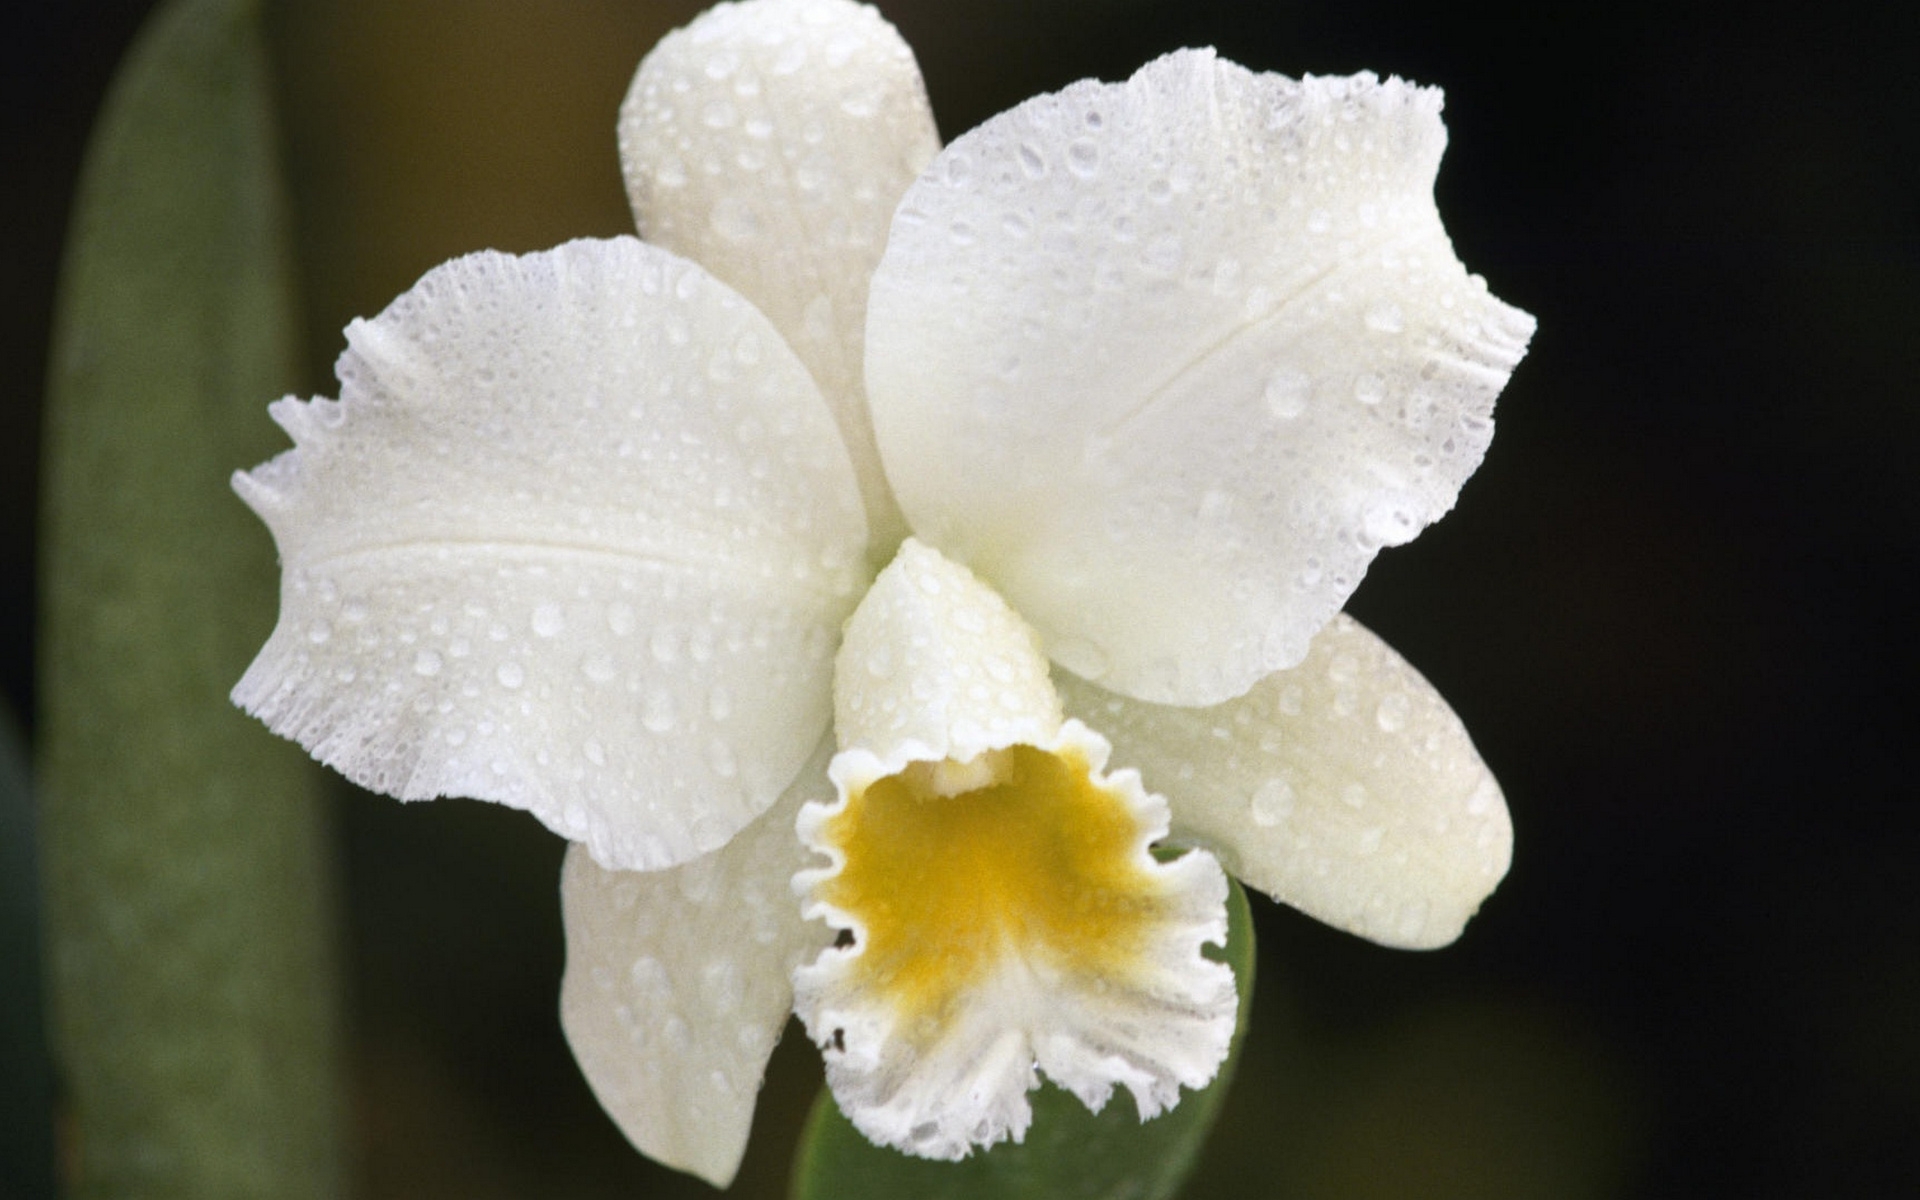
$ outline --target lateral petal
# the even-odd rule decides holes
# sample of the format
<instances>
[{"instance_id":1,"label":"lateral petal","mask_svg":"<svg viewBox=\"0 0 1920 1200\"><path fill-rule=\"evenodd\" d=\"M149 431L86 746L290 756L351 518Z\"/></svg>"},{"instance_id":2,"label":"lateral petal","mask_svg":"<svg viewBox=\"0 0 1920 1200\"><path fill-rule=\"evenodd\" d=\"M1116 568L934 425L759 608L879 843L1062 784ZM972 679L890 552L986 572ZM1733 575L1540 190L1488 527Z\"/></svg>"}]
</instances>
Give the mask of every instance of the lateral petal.
<instances>
[{"instance_id":1,"label":"lateral petal","mask_svg":"<svg viewBox=\"0 0 1920 1200\"><path fill-rule=\"evenodd\" d=\"M641 64L620 113L619 131L622 165L639 228L647 240L693 259L759 306L793 347L825 393L855 463L878 551L888 552L906 533L874 447L862 380L867 288L899 198L939 148L938 136L915 58L897 32L874 8L841 0L751 0L714 7L660 42Z\"/></svg>"},{"instance_id":2,"label":"lateral petal","mask_svg":"<svg viewBox=\"0 0 1920 1200\"><path fill-rule=\"evenodd\" d=\"M871 289L867 380L878 442L902 508L918 536L987 578L1040 632L1055 662L1112 690L1158 703L1217 704L1303 657L1313 633L1342 606L1380 546L1403 543L1448 509L1490 440L1492 404L1531 336L1533 319L1491 297L1456 259L1434 205L1431 186L1445 142L1438 91L1366 75L1345 79L1257 75L1204 51L1183 51L1150 63L1125 84L1080 83L994 118L947 147L905 197Z\"/></svg>"},{"instance_id":3,"label":"lateral petal","mask_svg":"<svg viewBox=\"0 0 1920 1200\"><path fill-rule=\"evenodd\" d=\"M633 1144L649 1157L725 1188L739 1169L765 1067L792 1007L791 971L830 944L832 933L822 923L802 920L788 881L811 858L793 831L800 805L833 796L824 774L832 743L823 738L817 753L779 802L720 850L689 863L657 872L607 871L576 843L566 856L561 889L568 952L561 993L562 1024L576 1059L602 1105Z\"/></svg>"},{"instance_id":4,"label":"lateral petal","mask_svg":"<svg viewBox=\"0 0 1920 1200\"><path fill-rule=\"evenodd\" d=\"M1173 814L1173 838L1207 847L1241 881L1338 928L1389 946L1427 949L1451 943L1508 870L1514 835L1502 794L1457 717L1430 684L1379 638L1341 613L1315 638L1305 662L1262 681L1243 697L1209 709L1159 706L1124 698L1060 671L1055 674L1068 713L1110 731L1118 764L1139 769L1148 787L1164 791Z\"/></svg>"},{"instance_id":5,"label":"lateral petal","mask_svg":"<svg viewBox=\"0 0 1920 1200\"><path fill-rule=\"evenodd\" d=\"M760 314L694 265L630 238L571 244L526 257L478 253L437 268L374 320L353 322L339 365L341 400L281 400L271 409L296 446L233 482L274 533L284 568L279 626L233 693L237 703L356 782L406 800L461 794L524 808L610 865L653 870L716 848L780 796L828 722L831 652L862 577L863 519L846 455L811 379Z\"/></svg>"}]
</instances>

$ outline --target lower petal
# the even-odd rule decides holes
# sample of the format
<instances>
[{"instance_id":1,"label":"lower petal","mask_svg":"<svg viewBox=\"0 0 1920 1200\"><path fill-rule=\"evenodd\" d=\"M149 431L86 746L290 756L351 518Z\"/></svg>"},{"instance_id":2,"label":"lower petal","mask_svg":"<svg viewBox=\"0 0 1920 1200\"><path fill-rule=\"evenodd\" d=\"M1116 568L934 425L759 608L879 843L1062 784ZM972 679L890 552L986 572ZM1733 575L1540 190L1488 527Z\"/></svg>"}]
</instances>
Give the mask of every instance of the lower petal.
<instances>
[{"instance_id":1,"label":"lower petal","mask_svg":"<svg viewBox=\"0 0 1920 1200\"><path fill-rule=\"evenodd\" d=\"M744 1150L765 1065L792 1007L791 971L825 945L831 934L817 923L802 920L788 881L808 856L792 831L800 804L829 795L824 770L830 745L824 744L780 802L721 850L672 870L621 873L600 868L580 844L571 847L563 870L562 895L568 956L561 997L562 1023L577 1061L601 1104L635 1146L650 1157L724 1188L733 1178Z\"/></svg>"}]
</instances>

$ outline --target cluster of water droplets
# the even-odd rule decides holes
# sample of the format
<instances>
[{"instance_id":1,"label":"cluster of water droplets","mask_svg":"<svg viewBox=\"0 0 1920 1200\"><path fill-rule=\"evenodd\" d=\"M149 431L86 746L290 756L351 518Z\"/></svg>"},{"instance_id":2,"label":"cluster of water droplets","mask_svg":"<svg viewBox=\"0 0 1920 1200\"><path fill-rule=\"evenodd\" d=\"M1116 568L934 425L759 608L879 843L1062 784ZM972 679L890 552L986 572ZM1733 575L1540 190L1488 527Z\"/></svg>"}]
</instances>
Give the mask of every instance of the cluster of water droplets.
<instances>
[{"instance_id":1,"label":"cluster of water droplets","mask_svg":"<svg viewBox=\"0 0 1920 1200\"><path fill-rule=\"evenodd\" d=\"M569 857L562 879L562 901L569 942L568 968L562 989L562 1019L581 1065L622 1126L649 1131L641 1145L654 1144L663 1126L704 1142L717 1124L745 1129L768 1057L791 1008L790 973L825 945L824 929L802 921L788 882L804 856L792 834L796 796L743 831L724 852L679 867L647 873L606 871L577 851ZM824 794L825 781L817 772L799 785Z\"/></svg>"},{"instance_id":2,"label":"cluster of water droplets","mask_svg":"<svg viewBox=\"0 0 1920 1200\"><path fill-rule=\"evenodd\" d=\"M1100 728L1115 743L1115 763L1139 768L1148 787L1167 795L1176 834L1218 849L1230 870L1258 863L1250 882L1329 919L1403 945L1420 941L1440 914L1432 897L1457 886L1457 876L1491 885L1504 870L1511 836L1500 794L1449 708L1396 654L1341 615L1301 665L1268 678L1240 699L1209 709L1151 708L1108 695L1090 712L1079 706L1096 694L1065 687L1069 710Z\"/></svg>"},{"instance_id":3,"label":"cluster of water droplets","mask_svg":"<svg viewBox=\"0 0 1920 1200\"><path fill-rule=\"evenodd\" d=\"M1153 62L1122 86L1086 82L1029 102L957 140L905 197L873 293L868 375L879 438L913 527L974 561L1019 559L1007 592L1064 663L1146 698L1227 696L1251 683L1219 664L1258 669L1298 660L1312 632L1338 609L1381 547L1402 544L1447 510L1487 446L1494 397L1523 347L1532 322L1488 297L1454 257L1433 205L1431 185L1444 139L1435 92L1372 78L1287 80L1186 51ZM1105 540L1104 568L1084 546Z\"/></svg>"},{"instance_id":4,"label":"cluster of water droplets","mask_svg":"<svg viewBox=\"0 0 1920 1200\"><path fill-rule=\"evenodd\" d=\"M756 6L749 15L721 5L664 40L641 66L620 113L619 134L622 165L641 231L649 241L691 258L758 305L817 379L851 455L876 529L895 521L865 412L859 356L867 279L880 255L896 199L938 147L916 65L896 31L865 6L792 4Z\"/></svg>"},{"instance_id":5,"label":"cluster of water droplets","mask_svg":"<svg viewBox=\"0 0 1920 1200\"><path fill-rule=\"evenodd\" d=\"M354 324L341 365L342 401L275 406L297 449L236 484L273 527L287 571L280 628L235 694L248 708L363 785L406 798L468 794L530 808L560 834L590 843L609 860L655 867L719 845L778 794L826 721L833 635L857 596L865 531L842 444L824 408L792 402L813 392L805 371L760 316L691 267L634 241L573 244L526 258L481 254L442 266L374 321Z\"/></svg>"}]
</instances>

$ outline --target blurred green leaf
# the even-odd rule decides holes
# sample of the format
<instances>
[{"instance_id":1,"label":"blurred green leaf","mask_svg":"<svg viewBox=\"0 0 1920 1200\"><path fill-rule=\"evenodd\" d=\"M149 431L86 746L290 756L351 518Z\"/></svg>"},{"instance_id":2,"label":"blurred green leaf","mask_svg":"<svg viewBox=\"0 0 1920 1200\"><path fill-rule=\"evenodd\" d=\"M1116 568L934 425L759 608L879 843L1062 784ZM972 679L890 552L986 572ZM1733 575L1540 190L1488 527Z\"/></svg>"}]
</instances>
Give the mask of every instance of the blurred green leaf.
<instances>
[{"instance_id":1,"label":"blurred green leaf","mask_svg":"<svg viewBox=\"0 0 1920 1200\"><path fill-rule=\"evenodd\" d=\"M1238 883L1229 879L1229 935L1224 951L1207 953L1233 967L1239 998L1238 1020L1228 1058L1208 1088L1185 1095L1173 1110L1142 1124L1122 1088L1098 1115L1089 1112L1074 1096L1048 1083L1033 1095L1034 1119L1023 1144L1005 1143L956 1163L932 1162L874 1146L851 1125L824 1088L817 1099L802 1138L793 1180L792 1200L1162 1200L1175 1194L1197 1159L1230 1086L1246 1030L1254 977L1254 938L1246 896Z\"/></svg>"},{"instance_id":2,"label":"blurred green leaf","mask_svg":"<svg viewBox=\"0 0 1920 1200\"><path fill-rule=\"evenodd\" d=\"M249 0L171 0L150 19L113 84L89 148L65 259L50 378L44 509L41 810L53 1048L62 1091L63 1160L70 1194L84 1196L305 1198L337 1195L334 994L319 781L312 764L235 711L225 697L273 621L276 572L269 538L229 491L228 475L283 448L263 408L296 381L294 287L258 9Z\"/></svg>"}]
</instances>

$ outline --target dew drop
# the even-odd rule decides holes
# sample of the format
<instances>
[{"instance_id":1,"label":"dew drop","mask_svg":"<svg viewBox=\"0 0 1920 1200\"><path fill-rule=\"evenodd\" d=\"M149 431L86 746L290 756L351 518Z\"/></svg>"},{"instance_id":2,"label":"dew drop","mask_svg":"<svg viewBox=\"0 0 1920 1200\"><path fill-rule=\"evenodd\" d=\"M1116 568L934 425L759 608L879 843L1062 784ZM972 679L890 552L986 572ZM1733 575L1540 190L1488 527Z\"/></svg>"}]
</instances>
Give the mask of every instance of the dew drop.
<instances>
[{"instance_id":1,"label":"dew drop","mask_svg":"<svg viewBox=\"0 0 1920 1200\"><path fill-rule=\"evenodd\" d=\"M1356 810L1364 808L1368 799L1367 789L1363 784L1356 782L1345 784L1341 791L1340 798L1345 805Z\"/></svg>"},{"instance_id":2,"label":"dew drop","mask_svg":"<svg viewBox=\"0 0 1920 1200\"><path fill-rule=\"evenodd\" d=\"M1073 174L1082 179L1091 179L1098 172L1098 148L1090 138L1077 139L1070 145L1067 156L1068 167Z\"/></svg>"},{"instance_id":3,"label":"dew drop","mask_svg":"<svg viewBox=\"0 0 1920 1200\"><path fill-rule=\"evenodd\" d=\"M583 754L590 763L597 767L605 765L605 754L603 744L597 739L590 738L583 744Z\"/></svg>"},{"instance_id":4,"label":"dew drop","mask_svg":"<svg viewBox=\"0 0 1920 1200\"><path fill-rule=\"evenodd\" d=\"M727 241L741 243L755 240L760 230L759 219L748 202L739 196L726 196L716 201L709 215L709 221L714 231Z\"/></svg>"},{"instance_id":5,"label":"dew drop","mask_svg":"<svg viewBox=\"0 0 1920 1200\"><path fill-rule=\"evenodd\" d=\"M1492 812L1499 803L1501 797L1499 788L1491 776L1486 775L1467 800L1466 809L1469 814L1475 816L1484 816Z\"/></svg>"},{"instance_id":6,"label":"dew drop","mask_svg":"<svg viewBox=\"0 0 1920 1200\"><path fill-rule=\"evenodd\" d=\"M1407 543L1420 532L1420 525L1414 515L1402 504L1392 497L1382 497L1369 502L1362 515L1364 537L1370 542L1385 546L1397 546Z\"/></svg>"},{"instance_id":7,"label":"dew drop","mask_svg":"<svg viewBox=\"0 0 1920 1200\"><path fill-rule=\"evenodd\" d=\"M1017 153L1022 170L1031 179L1041 179L1047 172L1047 166L1044 158L1033 146L1024 143L1019 146Z\"/></svg>"},{"instance_id":8,"label":"dew drop","mask_svg":"<svg viewBox=\"0 0 1920 1200\"><path fill-rule=\"evenodd\" d=\"M437 676L442 670L444 663L442 657L438 652L431 650L423 650L416 655L413 665L413 669L416 674L426 677Z\"/></svg>"},{"instance_id":9,"label":"dew drop","mask_svg":"<svg viewBox=\"0 0 1920 1200\"><path fill-rule=\"evenodd\" d=\"M1304 372L1292 366L1282 366L1271 372L1265 385L1264 397L1269 413L1277 419L1291 420L1304 413L1311 390L1311 378Z\"/></svg>"},{"instance_id":10,"label":"dew drop","mask_svg":"<svg viewBox=\"0 0 1920 1200\"><path fill-rule=\"evenodd\" d=\"M677 636L671 628L663 626L655 629L649 640L649 651L657 663L668 664L676 661L679 655L679 644Z\"/></svg>"},{"instance_id":11,"label":"dew drop","mask_svg":"<svg viewBox=\"0 0 1920 1200\"><path fill-rule=\"evenodd\" d=\"M1097 644L1087 639L1069 635L1058 642L1054 647L1056 661L1084 679L1097 680L1107 674L1111 667L1111 660L1105 651Z\"/></svg>"},{"instance_id":12,"label":"dew drop","mask_svg":"<svg viewBox=\"0 0 1920 1200\"><path fill-rule=\"evenodd\" d=\"M644 997L651 999L665 998L671 989L670 977L664 967L657 959L643 954L635 960L629 970L629 978L634 989Z\"/></svg>"},{"instance_id":13,"label":"dew drop","mask_svg":"<svg viewBox=\"0 0 1920 1200\"><path fill-rule=\"evenodd\" d=\"M1394 733L1404 729L1410 713L1411 702L1405 693L1392 692L1381 699L1376 709L1375 715L1377 724L1383 732Z\"/></svg>"},{"instance_id":14,"label":"dew drop","mask_svg":"<svg viewBox=\"0 0 1920 1200\"><path fill-rule=\"evenodd\" d=\"M648 692L642 707L642 719L644 727L649 731L658 734L667 733L675 727L677 716L672 695L663 688L655 688Z\"/></svg>"},{"instance_id":15,"label":"dew drop","mask_svg":"<svg viewBox=\"0 0 1920 1200\"><path fill-rule=\"evenodd\" d=\"M350 624L358 624L367 620L370 614L368 606L364 601L350 600L341 608L341 619Z\"/></svg>"},{"instance_id":16,"label":"dew drop","mask_svg":"<svg viewBox=\"0 0 1920 1200\"><path fill-rule=\"evenodd\" d=\"M617 602L609 606L607 613L608 628L618 636L628 636L634 631L636 624L636 614L632 606L622 602Z\"/></svg>"},{"instance_id":17,"label":"dew drop","mask_svg":"<svg viewBox=\"0 0 1920 1200\"><path fill-rule=\"evenodd\" d=\"M586 657L581 664L581 671L591 681L598 684L604 684L613 680L617 672L616 666L611 656L603 653L594 653Z\"/></svg>"},{"instance_id":18,"label":"dew drop","mask_svg":"<svg viewBox=\"0 0 1920 1200\"><path fill-rule=\"evenodd\" d=\"M534 609L531 619L531 627L535 635L544 638L551 638L560 634L565 628L565 618L559 606L555 604L541 604Z\"/></svg>"},{"instance_id":19,"label":"dew drop","mask_svg":"<svg viewBox=\"0 0 1920 1200\"><path fill-rule=\"evenodd\" d=\"M741 973L737 965L725 958L709 962L703 970L703 984L707 1000L715 1011L722 1014L730 1013L737 1009L743 997L744 990Z\"/></svg>"},{"instance_id":20,"label":"dew drop","mask_svg":"<svg viewBox=\"0 0 1920 1200\"><path fill-rule=\"evenodd\" d=\"M1356 378L1354 385L1354 397L1361 405L1376 406L1385 398L1386 390L1385 380L1379 374L1367 373Z\"/></svg>"},{"instance_id":21,"label":"dew drop","mask_svg":"<svg viewBox=\"0 0 1920 1200\"><path fill-rule=\"evenodd\" d=\"M1373 305L1366 312L1364 319L1367 328L1376 332L1393 334L1402 332L1404 328L1404 319L1402 311L1399 306L1390 302L1381 302Z\"/></svg>"},{"instance_id":22,"label":"dew drop","mask_svg":"<svg viewBox=\"0 0 1920 1200\"><path fill-rule=\"evenodd\" d=\"M1292 786L1285 778L1275 776L1262 782L1253 794L1250 805L1250 815L1255 825L1265 828L1271 828L1285 821L1291 812L1295 801L1295 793Z\"/></svg>"},{"instance_id":23,"label":"dew drop","mask_svg":"<svg viewBox=\"0 0 1920 1200\"><path fill-rule=\"evenodd\" d=\"M309 641L315 645L320 645L325 643L331 638L333 630L330 624L324 621L317 621L309 627L307 635Z\"/></svg>"},{"instance_id":24,"label":"dew drop","mask_svg":"<svg viewBox=\"0 0 1920 1200\"><path fill-rule=\"evenodd\" d=\"M1365 856L1377 853L1383 840L1385 833L1384 827L1375 826L1364 829L1360 832L1357 839L1356 847L1359 854Z\"/></svg>"},{"instance_id":25,"label":"dew drop","mask_svg":"<svg viewBox=\"0 0 1920 1200\"><path fill-rule=\"evenodd\" d=\"M502 686L509 689L516 689L522 686L525 680L525 671L518 662L509 661L501 664L497 669L495 673L498 683Z\"/></svg>"}]
</instances>

